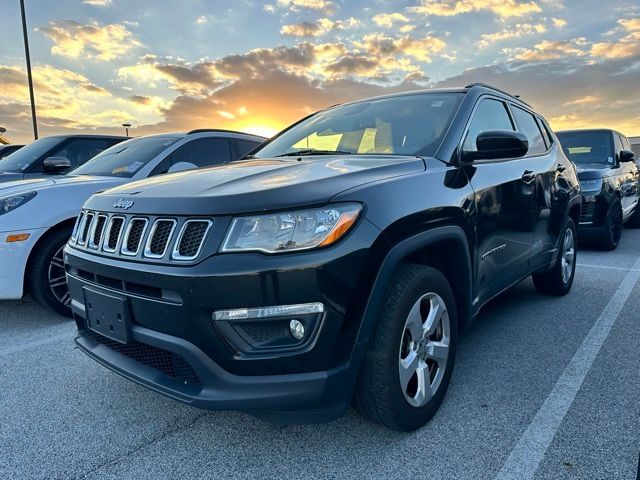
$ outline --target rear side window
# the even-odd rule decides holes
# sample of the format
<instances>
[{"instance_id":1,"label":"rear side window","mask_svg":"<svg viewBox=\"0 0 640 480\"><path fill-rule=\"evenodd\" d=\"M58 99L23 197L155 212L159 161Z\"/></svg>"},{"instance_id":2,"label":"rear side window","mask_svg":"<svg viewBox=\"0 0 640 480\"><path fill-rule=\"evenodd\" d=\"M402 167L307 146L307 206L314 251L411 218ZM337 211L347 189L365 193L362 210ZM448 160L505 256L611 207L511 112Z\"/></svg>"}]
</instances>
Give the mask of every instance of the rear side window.
<instances>
[{"instance_id":1,"label":"rear side window","mask_svg":"<svg viewBox=\"0 0 640 480\"><path fill-rule=\"evenodd\" d=\"M542 133L546 146L548 150L551 146L553 142L550 135L548 130L545 124L541 118L536 118L539 127Z\"/></svg>"},{"instance_id":2,"label":"rear side window","mask_svg":"<svg viewBox=\"0 0 640 480\"><path fill-rule=\"evenodd\" d=\"M547 149L542 133L533 115L526 111L516 106L512 106L512 111L519 131L525 135L529 142L529 146L528 155L534 155L544 153Z\"/></svg>"},{"instance_id":3,"label":"rear side window","mask_svg":"<svg viewBox=\"0 0 640 480\"><path fill-rule=\"evenodd\" d=\"M238 139L236 141L238 153L238 158L241 158L257 147L262 143L260 142L246 140Z\"/></svg>"},{"instance_id":4,"label":"rear side window","mask_svg":"<svg viewBox=\"0 0 640 480\"><path fill-rule=\"evenodd\" d=\"M511 120L504 102L492 99L483 99L478 106L470 123L467 135L463 144L464 151L477 151L476 139L481 132L489 130L514 130Z\"/></svg>"},{"instance_id":5,"label":"rear side window","mask_svg":"<svg viewBox=\"0 0 640 480\"><path fill-rule=\"evenodd\" d=\"M175 165L176 163L185 162L191 163L199 167L218 165L232 160L230 144L228 138L202 138L190 142L177 149L170 157L170 164Z\"/></svg>"},{"instance_id":6,"label":"rear side window","mask_svg":"<svg viewBox=\"0 0 640 480\"><path fill-rule=\"evenodd\" d=\"M622 142L619 135L615 133L614 134L614 143L615 155L617 156L623 149Z\"/></svg>"}]
</instances>

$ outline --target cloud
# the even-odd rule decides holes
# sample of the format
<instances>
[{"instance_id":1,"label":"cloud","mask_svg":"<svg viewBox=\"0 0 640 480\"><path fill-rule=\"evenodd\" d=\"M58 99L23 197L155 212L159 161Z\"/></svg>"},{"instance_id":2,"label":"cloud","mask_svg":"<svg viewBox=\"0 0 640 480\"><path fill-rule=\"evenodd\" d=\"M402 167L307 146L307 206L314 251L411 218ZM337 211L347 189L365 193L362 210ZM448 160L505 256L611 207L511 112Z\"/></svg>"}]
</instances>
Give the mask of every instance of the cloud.
<instances>
[{"instance_id":1,"label":"cloud","mask_svg":"<svg viewBox=\"0 0 640 480\"><path fill-rule=\"evenodd\" d=\"M516 17L521 17L527 14L541 12L542 10L536 1L496 0L421 0L419 5L409 9L413 12L426 15L447 16L453 16L478 11L489 11L503 18Z\"/></svg>"},{"instance_id":2,"label":"cloud","mask_svg":"<svg viewBox=\"0 0 640 480\"><path fill-rule=\"evenodd\" d=\"M36 29L54 42L51 52L52 54L71 58L93 58L104 61L109 61L117 58L141 45L124 26L116 24L99 25L98 23L82 24L72 20L62 20L60 21L50 21L47 26Z\"/></svg>"},{"instance_id":3,"label":"cloud","mask_svg":"<svg viewBox=\"0 0 640 480\"><path fill-rule=\"evenodd\" d=\"M103 7L112 5L113 4L113 0L83 0L82 3L87 5Z\"/></svg>"},{"instance_id":4,"label":"cloud","mask_svg":"<svg viewBox=\"0 0 640 480\"><path fill-rule=\"evenodd\" d=\"M198 25L203 25L208 23L208 17L203 15L196 18L195 23Z\"/></svg>"},{"instance_id":5,"label":"cloud","mask_svg":"<svg viewBox=\"0 0 640 480\"><path fill-rule=\"evenodd\" d=\"M369 55L383 56L404 55L411 57L424 62L431 62L434 54L440 53L445 49L446 45L445 41L437 37L428 35L422 38L415 38L408 35L393 37L383 34L375 33L364 36L361 42L355 42L356 45Z\"/></svg>"},{"instance_id":6,"label":"cloud","mask_svg":"<svg viewBox=\"0 0 640 480\"><path fill-rule=\"evenodd\" d=\"M285 25L281 28L280 33L287 36L306 37L314 37L323 35L330 32L357 28L362 26L362 22L353 17L343 20L333 21L327 18L322 18L313 22L309 22L309 21L296 24Z\"/></svg>"},{"instance_id":7,"label":"cloud","mask_svg":"<svg viewBox=\"0 0 640 480\"><path fill-rule=\"evenodd\" d=\"M591 47L590 53L594 57L608 59L613 59L633 57L640 55L640 18L635 18L621 19L617 22L619 27L610 33L614 34L622 32L623 36L616 41L608 42L594 43Z\"/></svg>"},{"instance_id":8,"label":"cloud","mask_svg":"<svg viewBox=\"0 0 640 480\"><path fill-rule=\"evenodd\" d=\"M510 40L543 33L547 31L547 29L545 25L541 23L532 24L528 23L519 23L492 34L482 34L478 45L483 48L505 40Z\"/></svg>"},{"instance_id":9,"label":"cloud","mask_svg":"<svg viewBox=\"0 0 640 480\"><path fill-rule=\"evenodd\" d=\"M552 18L552 20L554 27L560 29L566 26L568 22L564 19L556 18Z\"/></svg>"},{"instance_id":10,"label":"cloud","mask_svg":"<svg viewBox=\"0 0 640 480\"><path fill-rule=\"evenodd\" d=\"M508 55L511 59L530 62L545 62L553 60L560 60L572 57L580 57L588 55L587 41L582 37L570 40L560 40L556 41L546 40L536 44L531 48L508 48L501 50Z\"/></svg>"},{"instance_id":11,"label":"cloud","mask_svg":"<svg viewBox=\"0 0 640 480\"><path fill-rule=\"evenodd\" d=\"M304 9L320 11L328 15L334 14L334 6L332 2L328 0L277 0L276 6L296 12ZM272 5L266 5L265 8L270 7Z\"/></svg>"},{"instance_id":12,"label":"cloud","mask_svg":"<svg viewBox=\"0 0 640 480\"><path fill-rule=\"evenodd\" d=\"M393 13L386 13L375 15L372 19L375 24L382 27L387 28L392 28L394 23L407 23L410 21L408 17L401 13L395 12Z\"/></svg>"}]
</instances>

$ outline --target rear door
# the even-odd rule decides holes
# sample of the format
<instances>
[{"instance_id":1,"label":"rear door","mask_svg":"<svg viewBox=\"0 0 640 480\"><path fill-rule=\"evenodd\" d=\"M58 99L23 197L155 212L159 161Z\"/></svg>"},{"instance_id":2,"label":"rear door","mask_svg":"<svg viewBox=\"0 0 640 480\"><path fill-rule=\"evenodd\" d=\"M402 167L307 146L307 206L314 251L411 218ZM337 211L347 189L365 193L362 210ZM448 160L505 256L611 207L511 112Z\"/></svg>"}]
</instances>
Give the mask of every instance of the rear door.
<instances>
[{"instance_id":1,"label":"rear door","mask_svg":"<svg viewBox=\"0 0 640 480\"><path fill-rule=\"evenodd\" d=\"M621 151L630 148L623 142L627 139L614 131L614 141L616 162L618 163L618 177L623 213L625 219L633 213L636 205L638 193L637 187L638 181L637 172L638 168L635 162L620 162L620 155Z\"/></svg>"},{"instance_id":2,"label":"rear door","mask_svg":"<svg viewBox=\"0 0 640 480\"><path fill-rule=\"evenodd\" d=\"M476 301L480 303L490 298L526 275L533 239L535 199L535 175L532 171L531 159L525 158L486 160L475 161L469 172L471 184L474 190L477 219L476 235L477 239L477 286ZM463 141L462 149L469 151L476 150L477 136L484 130L515 130L514 124L505 101L497 98L484 96L480 99L476 106Z\"/></svg>"},{"instance_id":3,"label":"rear door","mask_svg":"<svg viewBox=\"0 0 640 480\"><path fill-rule=\"evenodd\" d=\"M558 195L567 182L563 181L564 173L571 165L558 156L558 149L552 145L550 136L538 118L530 112L514 104L509 104L518 130L526 136L529 142L528 161L528 167L535 175L534 201L531 216L535 229L530 260L530 269L547 264L553 261L568 205L568 195Z\"/></svg>"}]
</instances>

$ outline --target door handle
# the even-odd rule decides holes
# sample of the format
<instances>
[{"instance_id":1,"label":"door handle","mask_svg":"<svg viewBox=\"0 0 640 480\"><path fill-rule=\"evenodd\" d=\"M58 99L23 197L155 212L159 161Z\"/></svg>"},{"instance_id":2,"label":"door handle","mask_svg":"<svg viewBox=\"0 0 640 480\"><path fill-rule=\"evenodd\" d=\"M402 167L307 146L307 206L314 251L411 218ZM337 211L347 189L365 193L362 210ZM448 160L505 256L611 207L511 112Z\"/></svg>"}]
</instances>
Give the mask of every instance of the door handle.
<instances>
[{"instance_id":1,"label":"door handle","mask_svg":"<svg viewBox=\"0 0 640 480\"><path fill-rule=\"evenodd\" d=\"M559 172L563 172L565 171L567 167L566 166L562 164L558 164L557 167L557 171Z\"/></svg>"},{"instance_id":2,"label":"door handle","mask_svg":"<svg viewBox=\"0 0 640 480\"><path fill-rule=\"evenodd\" d=\"M523 182L529 184L535 181L536 175L533 171L529 170L525 170L523 173L521 178Z\"/></svg>"}]
</instances>

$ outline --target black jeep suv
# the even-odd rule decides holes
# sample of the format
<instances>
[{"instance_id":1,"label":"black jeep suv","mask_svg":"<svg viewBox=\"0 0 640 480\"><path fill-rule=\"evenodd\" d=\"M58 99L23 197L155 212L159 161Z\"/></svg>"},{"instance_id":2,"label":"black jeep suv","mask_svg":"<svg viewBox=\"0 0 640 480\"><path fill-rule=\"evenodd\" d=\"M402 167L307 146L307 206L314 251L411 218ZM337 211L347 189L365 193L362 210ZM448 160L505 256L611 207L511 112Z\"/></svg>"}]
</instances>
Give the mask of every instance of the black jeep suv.
<instances>
[{"instance_id":1,"label":"black jeep suv","mask_svg":"<svg viewBox=\"0 0 640 480\"><path fill-rule=\"evenodd\" d=\"M633 227L640 227L640 168L634 161L634 153L627 137L613 130L576 130L556 132L566 156L576 164L583 197L583 204L580 222L578 227L580 239L593 240L603 249L610 250L617 248L620 240L624 222Z\"/></svg>"},{"instance_id":2,"label":"black jeep suv","mask_svg":"<svg viewBox=\"0 0 640 480\"><path fill-rule=\"evenodd\" d=\"M531 274L541 292L563 296L571 289L576 262L576 224L580 216L580 188L573 164L566 158L546 122L521 100L491 87L470 84L467 88L403 93L336 106L310 116L279 134L247 159L217 167L138 182L94 195L85 205L72 240L64 251L73 312L78 326L77 345L92 358L125 377L171 397L201 408L245 410L262 418L286 423L328 421L342 414L353 400L366 417L398 430L418 429L433 415L443 399L452 374L459 331L473 319L484 303ZM97 249L83 247L86 235L98 236Z\"/></svg>"}]
</instances>

